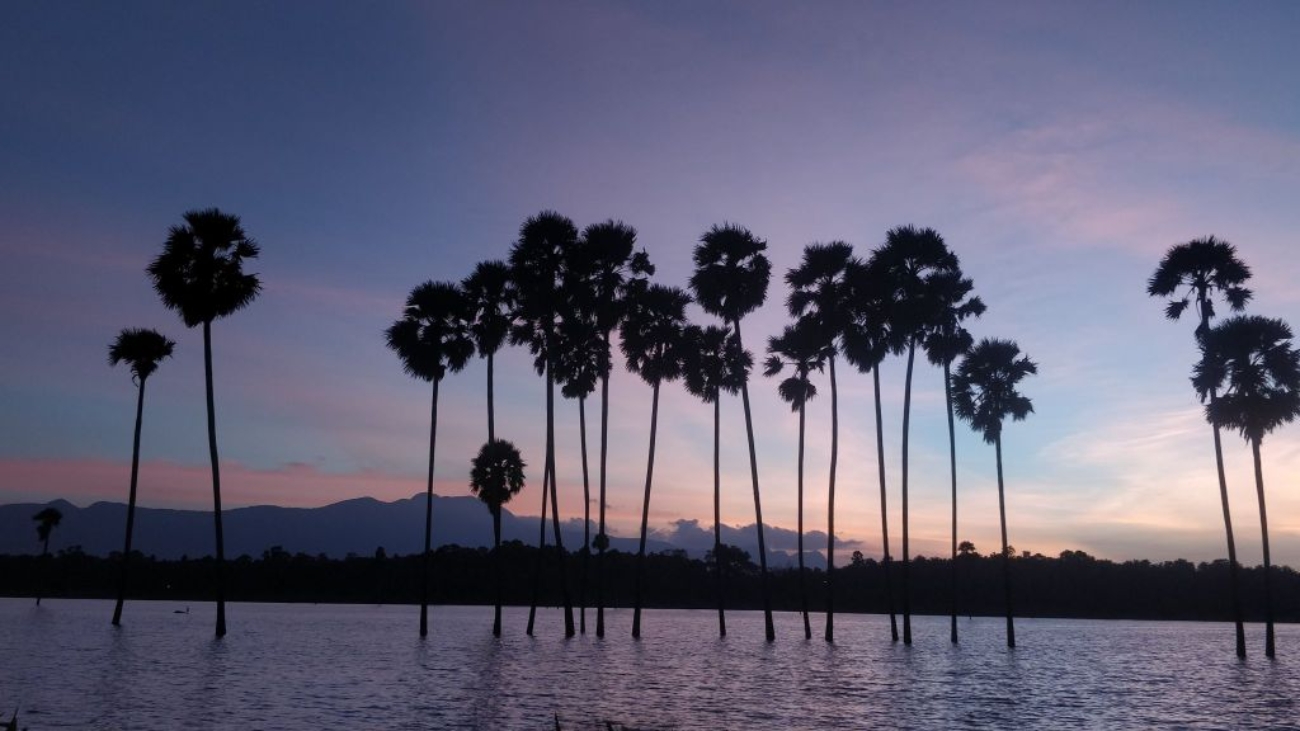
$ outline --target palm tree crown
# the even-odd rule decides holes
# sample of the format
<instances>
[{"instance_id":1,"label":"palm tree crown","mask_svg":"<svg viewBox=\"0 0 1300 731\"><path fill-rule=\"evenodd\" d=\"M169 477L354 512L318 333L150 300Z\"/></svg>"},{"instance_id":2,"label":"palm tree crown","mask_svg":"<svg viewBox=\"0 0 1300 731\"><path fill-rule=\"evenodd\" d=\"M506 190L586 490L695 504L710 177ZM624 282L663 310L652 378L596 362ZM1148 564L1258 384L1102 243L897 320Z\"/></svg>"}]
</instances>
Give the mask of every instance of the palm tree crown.
<instances>
[{"instance_id":1,"label":"palm tree crown","mask_svg":"<svg viewBox=\"0 0 1300 731\"><path fill-rule=\"evenodd\" d=\"M778 375L787 364L795 371L778 385L779 396L790 405L793 411L797 411L817 394L817 389L808 376L812 370L823 370L827 355L827 349L815 323L807 319L785 327L782 335L770 338L768 346L769 355L765 362L764 375L770 377Z\"/></svg>"},{"instance_id":2,"label":"palm tree crown","mask_svg":"<svg viewBox=\"0 0 1300 731\"><path fill-rule=\"evenodd\" d=\"M727 322L735 322L762 305L765 300L770 278L770 264L764 253L768 244L743 227L731 224L713 227L702 236L701 242L694 250L695 271L688 282L696 300L705 311L721 318Z\"/></svg>"},{"instance_id":3,"label":"palm tree crown","mask_svg":"<svg viewBox=\"0 0 1300 731\"><path fill-rule=\"evenodd\" d=\"M821 326L823 334L833 340L839 337L849 316L846 299L851 289L846 278L850 265L854 261L852 247L845 242L836 241L828 244L815 243L806 247L801 265L789 271L784 278L791 290L787 300L787 307L791 317L810 317Z\"/></svg>"},{"instance_id":4,"label":"palm tree crown","mask_svg":"<svg viewBox=\"0 0 1300 731\"><path fill-rule=\"evenodd\" d=\"M611 220L588 226L566 259L566 288L576 309L592 315L600 332L607 332L617 327L626 308L626 299L629 291L643 288L648 285L647 277L654 275L655 268L644 250L636 251L636 229L620 221Z\"/></svg>"},{"instance_id":5,"label":"palm tree crown","mask_svg":"<svg viewBox=\"0 0 1300 731\"><path fill-rule=\"evenodd\" d=\"M1220 427L1234 429L1251 442L1258 442L1276 428L1300 416L1300 354L1291 344L1292 330L1283 320L1259 316L1236 316L1207 331L1203 339L1203 358L1194 366L1193 384L1202 400L1207 399L1211 390L1225 389L1206 408L1207 420Z\"/></svg>"},{"instance_id":6,"label":"palm tree crown","mask_svg":"<svg viewBox=\"0 0 1300 731\"><path fill-rule=\"evenodd\" d=\"M511 315L515 302L515 294L509 267L505 262L495 260L478 263L473 273L463 280L461 287L466 303L471 335L478 352L485 357L495 354L505 342L512 324Z\"/></svg>"},{"instance_id":7,"label":"palm tree crown","mask_svg":"<svg viewBox=\"0 0 1300 731\"><path fill-rule=\"evenodd\" d=\"M175 343L154 330L129 328L121 331L109 348L109 365L114 366L124 362L129 364L134 379L137 383L141 383L156 370L160 361L172 355Z\"/></svg>"},{"instance_id":8,"label":"palm tree crown","mask_svg":"<svg viewBox=\"0 0 1300 731\"><path fill-rule=\"evenodd\" d=\"M1017 384L1029 375L1037 373L1037 367L1029 358L1020 354L1019 347L1012 341L986 338L973 348L960 364L953 378L953 398L956 413L982 435L986 442L992 444L999 439L1004 421L1009 416L1016 421L1024 420L1033 410L1032 401L1015 390Z\"/></svg>"},{"instance_id":9,"label":"palm tree crown","mask_svg":"<svg viewBox=\"0 0 1300 731\"><path fill-rule=\"evenodd\" d=\"M515 322L510 335L512 343L528 346L534 357L534 364L539 375L545 371L555 333L557 317L563 307L563 280L567 252L577 244L578 232L571 220L553 211L544 211L528 219L521 227L520 236L510 253L511 275L516 287Z\"/></svg>"},{"instance_id":10,"label":"palm tree crown","mask_svg":"<svg viewBox=\"0 0 1300 731\"><path fill-rule=\"evenodd\" d=\"M48 540L54 527L57 527L61 522L63 515L57 508L47 507L35 514L32 519L37 522L37 528L38 540L44 542Z\"/></svg>"},{"instance_id":11,"label":"palm tree crown","mask_svg":"<svg viewBox=\"0 0 1300 731\"><path fill-rule=\"evenodd\" d=\"M987 308L978 296L967 297L973 288L973 281L961 276L960 272L948 272L935 276L931 281L931 293L935 299L936 317L933 328L926 334L924 345L928 359L933 365L940 366L951 363L970 349L973 344L973 338L961 324L966 319L982 315Z\"/></svg>"},{"instance_id":12,"label":"palm tree crown","mask_svg":"<svg viewBox=\"0 0 1300 731\"><path fill-rule=\"evenodd\" d=\"M751 355L743 349L733 333L726 329L715 326L702 327L691 325L686 330L682 339L686 342L683 378L688 392L708 403L716 402L722 391L736 395L746 380L753 363Z\"/></svg>"},{"instance_id":13,"label":"palm tree crown","mask_svg":"<svg viewBox=\"0 0 1300 731\"><path fill-rule=\"evenodd\" d=\"M188 211L183 215L185 225L171 227L162 252L146 270L165 306L180 313L187 327L193 327L228 315L248 305L260 293L260 282L257 275L243 273L243 261L258 257L259 247L243 230L239 218L213 209Z\"/></svg>"},{"instance_id":14,"label":"palm tree crown","mask_svg":"<svg viewBox=\"0 0 1300 731\"><path fill-rule=\"evenodd\" d=\"M1177 320L1195 297L1201 319L1196 332L1201 334L1209 320L1215 316L1212 294L1218 293L1223 296L1233 311L1242 311L1252 295L1251 291L1241 286L1251 275L1249 267L1237 258L1235 247L1229 243L1211 236L1171 247L1149 280L1147 291L1150 296L1170 297L1165 312L1168 319ZM1185 290L1179 298L1179 290Z\"/></svg>"},{"instance_id":15,"label":"palm tree crown","mask_svg":"<svg viewBox=\"0 0 1300 731\"><path fill-rule=\"evenodd\" d=\"M685 308L692 300L682 289L651 284L645 291L634 297L621 326L622 348L628 370L638 375L650 385L677 378L682 372L685 347L683 333L686 326Z\"/></svg>"},{"instance_id":16,"label":"palm tree crown","mask_svg":"<svg viewBox=\"0 0 1300 731\"><path fill-rule=\"evenodd\" d=\"M497 511L522 490L525 484L524 462L518 449L509 441L498 439L484 444L479 453L472 461L470 481L471 492L492 510Z\"/></svg>"},{"instance_id":17,"label":"palm tree crown","mask_svg":"<svg viewBox=\"0 0 1300 731\"><path fill-rule=\"evenodd\" d=\"M893 323L891 313L894 303L890 284L878 260L868 264L855 259L846 263L844 300L846 313L842 335L842 345L846 359L862 372L867 372L879 365L887 354L900 351L905 345Z\"/></svg>"},{"instance_id":18,"label":"palm tree crown","mask_svg":"<svg viewBox=\"0 0 1300 731\"><path fill-rule=\"evenodd\" d=\"M385 331L387 344L398 356L406 372L413 377L428 381L442 380L449 368L453 373L462 370L474 354L474 343L471 337L466 299L454 283L428 281L414 288L407 298L403 316Z\"/></svg>"},{"instance_id":19,"label":"palm tree crown","mask_svg":"<svg viewBox=\"0 0 1300 731\"><path fill-rule=\"evenodd\" d=\"M894 337L889 340L891 350L897 354L902 352L910 341L923 338L941 323L941 302L936 291L947 278L959 273L959 260L948 248L941 235L932 228L920 229L909 225L891 229L887 234L886 243L872 253L868 264L879 276L875 284L887 288L888 299L893 301L888 313Z\"/></svg>"}]
</instances>

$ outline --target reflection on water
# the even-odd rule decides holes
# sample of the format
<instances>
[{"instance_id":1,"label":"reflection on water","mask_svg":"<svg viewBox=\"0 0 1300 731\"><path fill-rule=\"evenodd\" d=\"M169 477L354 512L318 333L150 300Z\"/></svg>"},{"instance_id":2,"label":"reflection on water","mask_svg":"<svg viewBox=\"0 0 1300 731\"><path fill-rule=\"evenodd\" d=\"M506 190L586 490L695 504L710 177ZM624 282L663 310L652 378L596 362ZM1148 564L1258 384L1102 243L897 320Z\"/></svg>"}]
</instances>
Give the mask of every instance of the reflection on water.
<instances>
[{"instance_id":1,"label":"reflection on water","mask_svg":"<svg viewBox=\"0 0 1300 731\"><path fill-rule=\"evenodd\" d=\"M1300 728L1300 675L1289 653L1300 653L1300 634L1294 626L1279 627L1280 660L1235 661L1229 624L1028 620L1018 624L1019 649L1006 650L999 618L964 620L961 646L950 646L945 618L919 617L912 649L889 641L887 617L850 615L837 619L837 644L803 640L798 614L778 615L778 642L764 643L761 613L732 612L726 640L716 638L716 616L708 611L649 611L640 643L629 639L631 612L610 611L608 637L565 640L559 611L541 612L536 639L523 634L527 610L506 610L504 638L491 637L491 607L433 607L429 638L417 637L417 611L411 607L232 605L231 634L221 641L211 639L212 608L196 606L191 614L174 614L169 603L132 602L119 629L110 626L111 602L53 600L36 609L29 600L0 600L0 710L21 706L21 720L34 731L50 729L232 729L237 728L550 729L557 713L567 729L603 729L605 720L635 728L785 729L864 728ZM1252 648L1262 650L1262 629L1250 627Z\"/></svg>"}]
</instances>

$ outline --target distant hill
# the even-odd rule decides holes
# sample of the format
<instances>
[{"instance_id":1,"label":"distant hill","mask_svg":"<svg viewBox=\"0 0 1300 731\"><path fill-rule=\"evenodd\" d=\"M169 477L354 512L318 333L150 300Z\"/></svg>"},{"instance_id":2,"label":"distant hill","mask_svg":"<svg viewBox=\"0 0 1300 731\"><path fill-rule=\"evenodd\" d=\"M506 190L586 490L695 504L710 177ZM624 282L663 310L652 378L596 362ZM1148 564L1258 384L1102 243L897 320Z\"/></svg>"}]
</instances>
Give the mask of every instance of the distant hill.
<instances>
[{"instance_id":1,"label":"distant hill","mask_svg":"<svg viewBox=\"0 0 1300 731\"><path fill-rule=\"evenodd\" d=\"M257 506L225 510L222 515L228 559L245 554L256 557L274 545L289 552L340 558L352 553L371 556L381 545L389 555L418 553L422 549L425 499L423 494L387 503L366 496L316 508ZM51 551L78 544L87 554L103 556L121 550L126 510L123 503L98 502L82 509L61 499L45 504L0 504L0 554L31 554L41 550L31 516L47 505L60 509L64 516L51 541ZM195 558L214 553L212 513L208 511L137 508L134 549L160 559ZM481 502L469 496L445 497L433 496L433 545L488 546L491 540L491 517ZM647 541L649 552L680 549L697 558L712 546L711 532L703 541L704 532L692 521L681 521L671 530ZM537 517L519 516L503 509L502 538L536 545L538 530ZM758 558L752 530L724 527L724 542L740 546ZM565 546L571 550L582 546L582 520L577 518L561 524ZM637 551L637 538L611 536L611 548L627 552ZM793 555L769 551L769 563L778 566L793 564ZM825 566L821 556L812 552L806 556L810 566Z\"/></svg>"}]
</instances>

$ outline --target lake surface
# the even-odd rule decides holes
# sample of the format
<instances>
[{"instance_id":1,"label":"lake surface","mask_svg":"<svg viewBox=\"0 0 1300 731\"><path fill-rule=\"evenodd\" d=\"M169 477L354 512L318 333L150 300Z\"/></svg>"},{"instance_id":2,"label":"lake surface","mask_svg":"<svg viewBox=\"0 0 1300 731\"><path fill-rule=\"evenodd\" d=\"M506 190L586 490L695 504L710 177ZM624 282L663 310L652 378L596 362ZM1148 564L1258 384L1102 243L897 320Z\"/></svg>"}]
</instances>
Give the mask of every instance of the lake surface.
<instances>
[{"instance_id":1,"label":"lake surface","mask_svg":"<svg viewBox=\"0 0 1300 731\"><path fill-rule=\"evenodd\" d=\"M551 729L557 713L565 729L604 729L604 721L641 729L792 729L877 728L1300 729L1300 626L1279 626L1277 661L1262 658L1263 627L1248 625L1249 660L1236 661L1230 624L1018 619L1016 651L1005 649L1002 619L961 619L962 644L949 644L946 617L916 618L914 646L890 643L887 616L837 615L837 642L804 641L798 614L777 614L778 642L764 643L761 612L729 612L727 640L717 639L715 612L656 609L645 614L641 642L629 639L631 612L618 609L607 615L607 637L564 639L561 612L540 610L535 639L524 635L527 609L507 608L503 639L491 637L491 607L431 607L429 638L418 640L418 607L251 604L228 605L229 636L213 640L214 607L193 605L188 615L175 603L128 602L122 628L110 627L112 602L51 599L37 609L30 600L1 599L0 609L0 709L5 721L18 705L22 724L34 731L50 729Z\"/></svg>"}]
</instances>

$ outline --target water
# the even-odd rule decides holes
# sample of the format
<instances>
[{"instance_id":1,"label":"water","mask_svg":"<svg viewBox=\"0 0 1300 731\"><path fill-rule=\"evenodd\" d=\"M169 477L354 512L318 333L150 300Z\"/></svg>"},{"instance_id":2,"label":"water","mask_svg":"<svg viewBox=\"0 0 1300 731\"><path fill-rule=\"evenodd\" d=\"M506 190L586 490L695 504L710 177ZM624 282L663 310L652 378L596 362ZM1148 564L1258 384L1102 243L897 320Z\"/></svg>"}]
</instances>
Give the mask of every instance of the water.
<instances>
[{"instance_id":1,"label":"water","mask_svg":"<svg viewBox=\"0 0 1300 731\"><path fill-rule=\"evenodd\" d=\"M715 612L652 610L645 615L641 642L629 639L631 612L616 610L607 615L608 638L580 637L566 642L558 610L541 611L536 639L525 636L526 609L506 609L504 638L492 639L490 607L432 607L429 639L418 640L418 607L238 604L229 606L230 636L213 641L213 607L194 605L190 614L175 614L173 603L129 602L121 629L110 627L111 602L50 599L38 610L29 599L0 601L0 714L22 706L21 722L33 731L52 729L551 729L557 713L565 729L603 729L605 720L633 728L776 729L883 728L1300 729L1299 626L1279 626L1279 661L1262 659L1262 627L1248 626L1251 657L1242 664L1233 657L1231 626L1218 624L1023 619L1017 622L1019 649L1007 651L1000 619L961 619L962 644L950 646L946 618L917 617L913 648L889 642L887 617L837 616L837 642L804 641L798 614L777 614L778 642L764 643L761 612L729 612L727 640L717 639Z\"/></svg>"}]
</instances>

